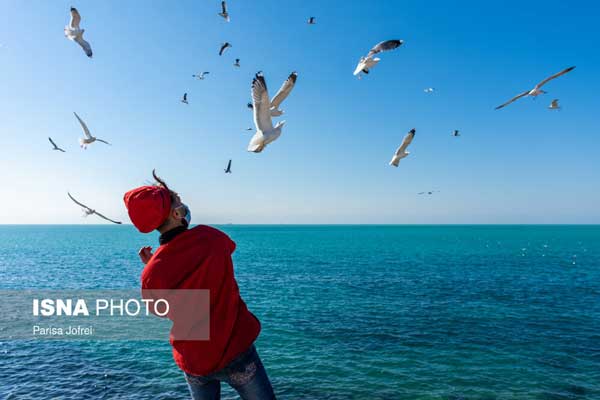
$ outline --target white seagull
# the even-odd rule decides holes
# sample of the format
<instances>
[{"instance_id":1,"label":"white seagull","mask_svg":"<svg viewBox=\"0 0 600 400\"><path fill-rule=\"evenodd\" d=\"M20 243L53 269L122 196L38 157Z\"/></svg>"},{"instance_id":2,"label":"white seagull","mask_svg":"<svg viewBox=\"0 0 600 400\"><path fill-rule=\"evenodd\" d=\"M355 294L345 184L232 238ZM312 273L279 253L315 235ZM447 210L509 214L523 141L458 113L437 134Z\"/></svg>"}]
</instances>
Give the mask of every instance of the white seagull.
<instances>
[{"instance_id":1,"label":"white seagull","mask_svg":"<svg viewBox=\"0 0 600 400\"><path fill-rule=\"evenodd\" d=\"M452 134L452 136L456 137L460 136L460 134L459 130L454 130Z\"/></svg>"},{"instance_id":2,"label":"white seagull","mask_svg":"<svg viewBox=\"0 0 600 400\"><path fill-rule=\"evenodd\" d=\"M368 74L369 74L370 69L374 67L380 60L380 58L374 57L361 57L357 66L353 74L359 78L360 80L361 78L361 73Z\"/></svg>"},{"instance_id":3,"label":"white seagull","mask_svg":"<svg viewBox=\"0 0 600 400\"><path fill-rule=\"evenodd\" d=\"M221 2L222 12L218 14L218 15L222 17L228 22L230 22L230 18L229 14L227 10L227 6L225 1L223 1Z\"/></svg>"},{"instance_id":4,"label":"white seagull","mask_svg":"<svg viewBox=\"0 0 600 400\"><path fill-rule=\"evenodd\" d=\"M315 17L310 17L307 22L310 25L316 24L316 22Z\"/></svg>"},{"instance_id":5,"label":"white seagull","mask_svg":"<svg viewBox=\"0 0 600 400\"><path fill-rule=\"evenodd\" d=\"M79 117L77 113L73 112L79 122L84 132L84 138L80 138L79 141L80 145L83 149L87 149L87 146L96 141L104 143L108 145L112 145L110 143L104 140L95 137L91 135L89 130L87 126L83 120Z\"/></svg>"},{"instance_id":6,"label":"white seagull","mask_svg":"<svg viewBox=\"0 0 600 400\"><path fill-rule=\"evenodd\" d=\"M94 214L106 220L116 224L122 224L122 222L113 220L99 213L95 210L77 201L73 196L68 193L69 198L83 209L84 213L84 216L92 215Z\"/></svg>"},{"instance_id":7,"label":"white seagull","mask_svg":"<svg viewBox=\"0 0 600 400\"><path fill-rule=\"evenodd\" d=\"M205 71L207 72L200 72L202 73L192 75L192 77L194 77L198 79L199 80L204 80L206 75L207 75L211 72Z\"/></svg>"},{"instance_id":8,"label":"white seagull","mask_svg":"<svg viewBox=\"0 0 600 400\"><path fill-rule=\"evenodd\" d=\"M400 147L396 151L389 164L389 165L393 166L398 167L400 160L410 154L406 150L412 141L415 135L416 130L413 127L407 134L404 138L402 143Z\"/></svg>"},{"instance_id":9,"label":"white seagull","mask_svg":"<svg viewBox=\"0 0 600 400\"><path fill-rule=\"evenodd\" d=\"M551 110L560 110L561 108L558 102L559 100L560 99L556 99L552 100L550 105L547 107Z\"/></svg>"},{"instance_id":10,"label":"white seagull","mask_svg":"<svg viewBox=\"0 0 600 400\"><path fill-rule=\"evenodd\" d=\"M238 58L236 59L235 60L235 61L233 65L236 67L240 67L240 59Z\"/></svg>"},{"instance_id":11,"label":"white seagull","mask_svg":"<svg viewBox=\"0 0 600 400\"><path fill-rule=\"evenodd\" d=\"M281 116L284 112L279 109L280 104L286 99L291 92L295 85L297 78L297 72L293 71L282 85L279 90L273 98L270 103L271 104L270 109L271 116L275 117L277 116Z\"/></svg>"},{"instance_id":12,"label":"white seagull","mask_svg":"<svg viewBox=\"0 0 600 400\"><path fill-rule=\"evenodd\" d=\"M51 150L56 150L58 151L65 152L65 150L61 148L60 149L52 139L51 137L48 137L48 139L53 146L53 149Z\"/></svg>"},{"instance_id":13,"label":"white seagull","mask_svg":"<svg viewBox=\"0 0 600 400\"><path fill-rule=\"evenodd\" d=\"M428 93L433 93L435 90L435 88L430 87L423 90L425 91L423 92Z\"/></svg>"},{"instance_id":14,"label":"white seagull","mask_svg":"<svg viewBox=\"0 0 600 400\"><path fill-rule=\"evenodd\" d=\"M70 10L71 14L70 24L64 28L64 32L66 37L70 40L77 42L82 48L87 56L91 58L93 54L90 44L86 41L83 38L84 29L80 29L79 24L80 26L81 17L77 9L72 6Z\"/></svg>"},{"instance_id":15,"label":"white seagull","mask_svg":"<svg viewBox=\"0 0 600 400\"><path fill-rule=\"evenodd\" d=\"M540 89L541 87L551 80L556 78L569 72L575 68L575 66L572 66L545 79L539 83L532 89L524 92L514 97L505 103L495 108L496 110L504 107L508 105L522 97L529 96L534 97L534 98L541 94L548 93Z\"/></svg>"},{"instance_id":16,"label":"white seagull","mask_svg":"<svg viewBox=\"0 0 600 400\"><path fill-rule=\"evenodd\" d=\"M222 55L226 49L232 47L232 45L228 42L224 42L221 47L219 52L219 56L223 56Z\"/></svg>"},{"instance_id":17,"label":"white seagull","mask_svg":"<svg viewBox=\"0 0 600 400\"><path fill-rule=\"evenodd\" d=\"M259 153L270 143L276 140L281 134L285 121L278 122L274 127L272 122L271 111L271 104L269 97L265 80L262 73L257 73L252 82L252 93L254 121L257 131L251 139L248 146L247 151L252 152Z\"/></svg>"}]
</instances>

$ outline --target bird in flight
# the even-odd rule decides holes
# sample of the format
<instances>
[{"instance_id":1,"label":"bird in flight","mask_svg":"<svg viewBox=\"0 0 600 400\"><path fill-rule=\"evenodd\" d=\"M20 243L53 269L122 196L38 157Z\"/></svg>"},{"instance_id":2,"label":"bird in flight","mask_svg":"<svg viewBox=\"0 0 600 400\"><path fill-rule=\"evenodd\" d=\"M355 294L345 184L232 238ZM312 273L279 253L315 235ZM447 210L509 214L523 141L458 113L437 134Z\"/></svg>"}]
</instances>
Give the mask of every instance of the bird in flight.
<instances>
[{"instance_id":1,"label":"bird in flight","mask_svg":"<svg viewBox=\"0 0 600 400\"><path fill-rule=\"evenodd\" d=\"M247 104L247 108L250 108L248 109L253 110L254 108L253 104L251 103L253 102L248 102Z\"/></svg>"},{"instance_id":2,"label":"bird in flight","mask_svg":"<svg viewBox=\"0 0 600 400\"><path fill-rule=\"evenodd\" d=\"M234 64L233 63L234 67L240 67L240 59L238 58L236 58Z\"/></svg>"},{"instance_id":3,"label":"bird in flight","mask_svg":"<svg viewBox=\"0 0 600 400\"><path fill-rule=\"evenodd\" d=\"M122 224L122 222L113 220L107 217L93 209L83 204L78 201L69 193L68 194L69 198L75 203L81 207L84 212L84 216L92 215L94 214L106 220L116 224Z\"/></svg>"},{"instance_id":4,"label":"bird in flight","mask_svg":"<svg viewBox=\"0 0 600 400\"><path fill-rule=\"evenodd\" d=\"M185 104L189 104L187 98L187 93L184 93L183 97L181 101L181 102Z\"/></svg>"},{"instance_id":5,"label":"bird in flight","mask_svg":"<svg viewBox=\"0 0 600 400\"><path fill-rule=\"evenodd\" d=\"M435 90L435 88L430 87L423 90L425 91L423 92L428 93L433 93Z\"/></svg>"},{"instance_id":6,"label":"bird in flight","mask_svg":"<svg viewBox=\"0 0 600 400\"><path fill-rule=\"evenodd\" d=\"M53 146L53 149L51 150L56 150L58 151L65 152L65 150L61 148L59 148L56 144L52 139L53 138L48 137L48 139Z\"/></svg>"},{"instance_id":7,"label":"bird in flight","mask_svg":"<svg viewBox=\"0 0 600 400\"><path fill-rule=\"evenodd\" d=\"M452 136L456 137L460 136L460 134L459 130L454 130L452 134Z\"/></svg>"},{"instance_id":8,"label":"bird in flight","mask_svg":"<svg viewBox=\"0 0 600 400\"><path fill-rule=\"evenodd\" d=\"M82 48L87 56L91 58L93 54L91 47L89 43L83 39L84 29L80 29L80 25L81 17L77 9L73 7L70 8L71 17L69 25L65 26L64 31L66 37L70 40L77 42Z\"/></svg>"},{"instance_id":9,"label":"bird in flight","mask_svg":"<svg viewBox=\"0 0 600 400\"><path fill-rule=\"evenodd\" d=\"M259 153L270 143L274 141L281 135L283 126L286 121L280 121L273 127L271 112L271 105L264 76L259 71L255 76L252 82L252 87L251 91L252 95L254 123L257 131L250 141L247 150L251 152Z\"/></svg>"},{"instance_id":10,"label":"bird in flight","mask_svg":"<svg viewBox=\"0 0 600 400\"><path fill-rule=\"evenodd\" d=\"M527 90L511 99L503 104L495 108L496 110L504 107L521 98L526 96L530 96L534 98L541 94L548 93L540 89L543 85L552 80L573 70L576 66L572 66L549 77L543 80L534 87L533 89Z\"/></svg>"},{"instance_id":11,"label":"bird in flight","mask_svg":"<svg viewBox=\"0 0 600 400\"><path fill-rule=\"evenodd\" d=\"M315 17L310 17L307 22L309 25L313 25L317 23L316 22Z\"/></svg>"},{"instance_id":12,"label":"bird in flight","mask_svg":"<svg viewBox=\"0 0 600 400\"><path fill-rule=\"evenodd\" d=\"M192 77L194 77L198 79L199 80L204 80L206 75L207 75L211 72L205 71L207 72L200 72L202 73L192 75Z\"/></svg>"},{"instance_id":13,"label":"bird in flight","mask_svg":"<svg viewBox=\"0 0 600 400\"><path fill-rule=\"evenodd\" d=\"M84 134L84 138L80 138L79 141L80 145L83 149L87 149L87 146L96 141L104 143L108 145L112 145L110 143L104 140L95 137L91 135L89 130L87 126L83 120L79 117L77 113L73 112L79 122L83 130Z\"/></svg>"},{"instance_id":14,"label":"bird in flight","mask_svg":"<svg viewBox=\"0 0 600 400\"><path fill-rule=\"evenodd\" d=\"M230 18L229 14L227 10L227 6L225 1L222 1L221 4L222 11L218 15L222 17L228 22L230 22Z\"/></svg>"},{"instance_id":15,"label":"bird in flight","mask_svg":"<svg viewBox=\"0 0 600 400\"><path fill-rule=\"evenodd\" d=\"M249 127L245 129L247 130L245 131L251 131L254 129L250 127Z\"/></svg>"},{"instance_id":16,"label":"bird in flight","mask_svg":"<svg viewBox=\"0 0 600 400\"><path fill-rule=\"evenodd\" d=\"M418 195L422 195L425 194L430 195L434 193L435 192L440 192L436 190L431 191L419 192Z\"/></svg>"},{"instance_id":17,"label":"bird in flight","mask_svg":"<svg viewBox=\"0 0 600 400\"><path fill-rule=\"evenodd\" d=\"M556 99L552 100L550 105L547 107L551 110L560 110L561 108L558 102L559 100L560 99Z\"/></svg>"},{"instance_id":18,"label":"bird in flight","mask_svg":"<svg viewBox=\"0 0 600 400\"><path fill-rule=\"evenodd\" d=\"M410 144L415 136L416 131L413 127L407 134L404 138L402 144L398 148L390 161L389 165L393 166L398 167L400 160L405 157L409 155L409 152L405 151Z\"/></svg>"},{"instance_id":19,"label":"bird in flight","mask_svg":"<svg viewBox=\"0 0 600 400\"><path fill-rule=\"evenodd\" d=\"M232 47L232 45L228 42L224 42L221 47L219 52L219 56L223 56L222 55L226 49Z\"/></svg>"},{"instance_id":20,"label":"bird in flight","mask_svg":"<svg viewBox=\"0 0 600 400\"><path fill-rule=\"evenodd\" d=\"M361 57L357 66L353 74L359 78L360 80L361 78L361 73L368 74L369 74L371 68L375 66L380 60L380 58L374 57Z\"/></svg>"},{"instance_id":21,"label":"bird in flight","mask_svg":"<svg viewBox=\"0 0 600 400\"><path fill-rule=\"evenodd\" d=\"M225 173L229 173L229 175L232 171L231 170L231 166L232 160L230 159L226 168L224 171Z\"/></svg>"}]
</instances>

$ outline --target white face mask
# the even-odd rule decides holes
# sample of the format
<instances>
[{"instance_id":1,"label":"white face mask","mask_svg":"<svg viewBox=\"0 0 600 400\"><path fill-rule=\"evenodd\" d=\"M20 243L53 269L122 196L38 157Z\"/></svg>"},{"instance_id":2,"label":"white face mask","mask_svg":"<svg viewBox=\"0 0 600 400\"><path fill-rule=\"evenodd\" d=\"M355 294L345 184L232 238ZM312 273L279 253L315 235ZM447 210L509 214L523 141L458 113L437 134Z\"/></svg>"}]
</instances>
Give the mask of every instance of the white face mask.
<instances>
[{"instance_id":1,"label":"white face mask","mask_svg":"<svg viewBox=\"0 0 600 400\"><path fill-rule=\"evenodd\" d=\"M184 224L186 227L190 225L191 219L191 212L188 206L182 203L182 206L185 210L185 214L183 220L184 220L187 222Z\"/></svg>"}]
</instances>

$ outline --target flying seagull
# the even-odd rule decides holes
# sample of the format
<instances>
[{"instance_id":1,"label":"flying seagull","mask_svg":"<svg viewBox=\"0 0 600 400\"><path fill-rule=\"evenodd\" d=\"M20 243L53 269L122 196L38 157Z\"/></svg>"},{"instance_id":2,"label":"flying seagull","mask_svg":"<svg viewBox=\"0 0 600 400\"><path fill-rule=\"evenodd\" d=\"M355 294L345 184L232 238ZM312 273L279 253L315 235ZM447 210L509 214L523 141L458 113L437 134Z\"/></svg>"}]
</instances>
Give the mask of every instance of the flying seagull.
<instances>
[{"instance_id":1,"label":"flying seagull","mask_svg":"<svg viewBox=\"0 0 600 400\"><path fill-rule=\"evenodd\" d=\"M230 159L228 163L227 167L224 171L225 173L229 173L229 175L232 171L231 170L231 166L232 160Z\"/></svg>"},{"instance_id":2,"label":"flying seagull","mask_svg":"<svg viewBox=\"0 0 600 400\"><path fill-rule=\"evenodd\" d=\"M459 130L454 130L452 135L455 137L461 136L460 135Z\"/></svg>"},{"instance_id":3,"label":"flying seagull","mask_svg":"<svg viewBox=\"0 0 600 400\"><path fill-rule=\"evenodd\" d=\"M377 44L371 49L367 55L367 58L379 53L382 52L393 50L399 47L403 44L403 40L386 40L388 41L384 41Z\"/></svg>"},{"instance_id":4,"label":"flying seagull","mask_svg":"<svg viewBox=\"0 0 600 400\"><path fill-rule=\"evenodd\" d=\"M87 146L96 141L104 143L108 145L110 145L110 143L104 140L95 137L91 135L89 130L87 126L83 120L79 117L77 113L73 112L79 122L84 132L84 138L80 138L79 141L80 145L83 149L87 149Z\"/></svg>"},{"instance_id":5,"label":"flying seagull","mask_svg":"<svg viewBox=\"0 0 600 400\"><path fill-rule=\"evenodd\" d=\"M375 66L380 60L380 58L369 56L371 57L361 57L357 66L353 74L356 76L360 79L361 77L361 73L368 74L369 74L371 68Z\"/></svg>"},{"instance_id":6,"label":"flying seagull","mask_svg":"<svg viewBox=\"0 0 600 400\"><path fill-rule=\"evenodd\" d=\"M245 131L251 131L254 129L250 127L249 127L245 129L247 130Z\"/></svg>"},{"instance_id":7,"label":"flying seagull","mask_svg":"<svg viewBox=\"0 0 600 400\"><path fill-rule=\"evenodd\" d=\"M199 80L204 80L206 75L207 75L211 72L205 71L207 72L202 72L199 74L195 74L191 76L194 77L198 79Z\"/></svg>"},{"instance_id":8,"label":"flying seagull","mask_svg":"<svg viewBox=\"0 0 600 400\"><path fill-rule=\"evenodd\" d=\"M294 70L288 77L271 101L270 111L272 117L281 116L284 112L279 109L280 104L288 97L295 85L298 75Z\"/></svg>"},{"instance_id":9,"label":"flying seagull","mask_svg":"<svg viewBox=\"0 0 600 400\"><path fill-rule=\"evenodd\" d=\"M94 214L106 220L116 224L122 224L122 222L113 220L99 213L95 210L77 201L73 196L68 193L69 198L75 203L81 207L85 213L84 216L92 215Z\"/></svg>"},{"instance_id":10,"label":"flying seagull","mask_svg":"<svg viewBox=\"0 0 600 400\"><path fill-rule=\"evenodd\" d=\"M58 151L65 152L65 150L61 148L59 148L56 144L52 139L53 138L48 137L48 139L53 146L53 149L51 150L56 150Z\"/></svg>"},{"instance_id":11,"label":"flying seagull","mask_svg":"<svg viewBox=\"0 0 600 400\"><path fill-rule=\"evenodd\" d=\"M422 195L425 194L430 195L434 193L435 192L440 192L436 190L431 191L419 192L418 195Z\"/></svg>"},{"instance_id":12,"label":"flying seagull","mask_svg":"<svg viewBox=\"0 0 600 400\"><path fill-rule=\"evenodd\" d=\"M253 102L248 102L247 104L247 108L250 108L248 109L253 110L254 108L253 104L251 103Z\"/></svg>"},{"instance_id":13,"label":"flying seagull","mask_svg":"<svg viewBox=\"0 0 600 400\"><path fill-rule=\"evenodd\" d=\"M221 56L226 49L233 46L228 42L224 42L221 47L219 52L219 56Z\"/></svg>"},{"instance_id":14,"label":"flying seagull","mask_svg":"<svg viewBox=\"0 0 600 400\"><path fill-rule=\"evenodd\" d=\"M223 1L221 2L222 12L218 14L218 15L222 17L228 22L230 22L230 19L229 14L227 11L227 6L225 1Z\"/></svg>"},{"instance_id":15,"label":"flying seagull","mask_svg":"<svg viewBox=\"0 0 600 400\"><path fill-rule=\"evenodd\" d=\"M316 24L316 22L315 17L310 17L307 22L310 25Z\"/></svg>"},{"instance_id":16,"label":"flying seagull","mask_svg":"<svg viewBox=\"0 0 600 400\"><path fill-rule=\"evenodd\" d=\"M187 98L187 93L184 93L183 97L181 101L181 102L185 104L189 104Z\"/></svg>"},{"instance_id":17,"label":"flying seagull","mask_svg":"<svg viewBox=\"0 0 600 400\"><path fill-rule=\"evenodd\" d=\"M423 90L425 91L423 92L428 93L433 93L435 90L435 88L430 87Z\"/></svg>"},{"instance_id":18,"label":"flying seagull","mask_svg":"<svg viewBox=\"0 0 600 400\"><path fill-rule=\"evenodd\" d=\"M541 94L548 93L540 89L541 87L551 80L556 78L569 72L575 68L575 66L572 66L545 79L536 85L533 89L524 91L524 92L514 97L505 103L495 108L496 110L502 108L523 97L527 96L536 97Z\"/></svg>"},{"instance_id":19,"label":"flying seagull","mask_svg":"<svg viewBox=\"0 0 600 400\"><path fill-rule=\"evenodd\" d=\"M248 146L247 151L252 152L259 153L270 143L274 141L281 135L283 126L286 121L281 121L273 126L271 114L271 104L269 97L265 80L262 73L257 73L253 79L251 93L252 93L254 121L257 131L251 139Z\"/></svg>"},{"instance_id":20,"label":"flying seagull","mask_svg":"<svg viewBox=\"0 0 600 400\"><path fill-rule=\"evenodd\" d=\"M234 64L232 64L236 67L240 67L240 59L238 58L236 58Z\"/></svg>"},{"instance_id":21,"label":"flying seagull","mask_svg":"<svg viewBox=\"0 0 600 400\"><path fill-rule=\"evenodd\" d=\"M389 164L389 165L397 167L401 159L409 155L410 154L406 150L412 141L415 135L416 130L413 127L407 134L404 138L402 143L396 151Z\"/></svg>"},{"instance_id":22,"label":"flying seagull","mask_svg":"<svg viewBox=\"0 0 600 400\"><path fill-rule=\"evenodd\" d=\"M551 110L560 110L561 108L558 102L560 100L558 99L554 99L548 107Z\"/></svg>"},{"instance_id":23,"label":"flying seagull","mask_svg":"<svg viewBox=\"0 0 600 400\"><path fill-rule=\"evenodd\" d=\"M77 9L73 7L70 8L71 16L69 25L65 26L64 31L65 36L70 40L77 42L82 48L87 56L91 58L93 54L90 44L86 41L83 38L84 29L80 29L79 24L80 26L81 17Z\"/></svg>"}]
</instances>

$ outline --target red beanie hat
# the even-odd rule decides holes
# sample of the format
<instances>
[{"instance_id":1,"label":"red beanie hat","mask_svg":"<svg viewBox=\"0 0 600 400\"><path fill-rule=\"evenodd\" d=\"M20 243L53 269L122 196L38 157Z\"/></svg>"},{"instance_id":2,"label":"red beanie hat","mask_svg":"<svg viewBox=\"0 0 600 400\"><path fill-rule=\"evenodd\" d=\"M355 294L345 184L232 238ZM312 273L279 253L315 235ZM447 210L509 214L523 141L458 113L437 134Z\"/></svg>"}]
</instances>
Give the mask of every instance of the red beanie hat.
<instances>
[{"instance_id":1,"label":"red beanie hat","mask_svg":"<svg viewBox=\"0 0 600 400\"><path fill-rule=\"evenodd\" d=\"M168 218L171 207L171 202L170 191L166 188L162 186L143 186L131 190L124 194L124 199L125 205L132 223L141 233L148 233L156 229Z\"/></svg>"}]
</instances>

